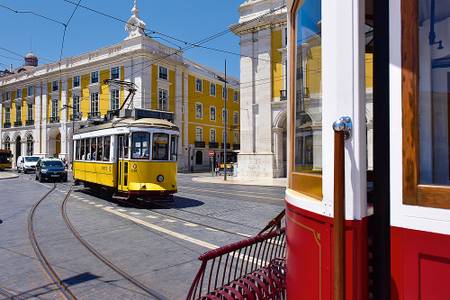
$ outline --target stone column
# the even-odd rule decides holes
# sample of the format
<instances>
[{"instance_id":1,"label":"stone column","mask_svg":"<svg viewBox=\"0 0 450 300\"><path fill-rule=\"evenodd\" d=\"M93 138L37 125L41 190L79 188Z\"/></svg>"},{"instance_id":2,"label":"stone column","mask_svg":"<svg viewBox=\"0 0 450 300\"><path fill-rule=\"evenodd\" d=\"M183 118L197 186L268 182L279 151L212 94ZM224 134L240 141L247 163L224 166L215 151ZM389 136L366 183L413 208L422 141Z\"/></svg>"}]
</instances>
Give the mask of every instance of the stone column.
<instances>
[{"instance_id":1,"label":"stone column","mask_svg":"<svg viewBox=\"0 0 450 300\"><path fill-rule=\"evenodd\" d=\"M47 112L48 106L48 96L47 83L43 81L41 89L41 101L42 109L40 113L41 113L41 133L40 137L41 141L41 154L47 156L48 154L47 150L48 148L47 130L48 116Z\"/></svg>"},{"instance_id":2,"label":"stone column","mask_svg":"<svg viewBox=\"0 0 450 300\"><path fill-rule=\"evenodd\" d=\"M67 126L69 112L69 108L67 106L68 101L67 96L68 96L67 85L67 79L63 77L62 82L61 99L62 105L61 109L62 109L61 114L61 152L59 155L60 158L67 158L69 151L70 146L69 144L71 140L70 136L68 136L68 124ZM65 106L67 108L63 109Z\"/></svg>"},{"instance_id":3,"label":"stone column","mask_svg":"<svg viewBox=\"0 0 450 300\"><path fill-rule=\"evenodd\" d=\"M282 128L277 127L272 129L273 134L274 146L274 164L273 169L274 167L273 173L275 178L282 177L282 175L283 177L285 165L284 167L283 151L284 153L283 144L283 135L285 130Z\"/></svg>"},{"instance_id":4,"label":"stone column","mask_svg":"<svg viewBox=\"0 0 450 300\"><path fill-rule=\"evenodd\" d=\"M183 69L178 65L175 70L176 73L175 78L175 93L174 97L175 101L175 123L178 127L180 131L180 136L177 150L179 155L178 160L179 158L178 166L181 171L187 168L185 158L185 154L183 150L182 143L183 135L182 131L183 113L183 101L182 97L183 89Z\"/></svg>"},{"instance_id":5,"label":"stone column","mask_svg":"<svg viewBox=\"0 0 450 300\"><path fill-rule=\"evenodd\" d=\"M39 84L34 87L35 99L34 112L34 117L35 127L33 135L34 143L34 148L33 152L36 154L41 154L41 139L40 135L41 129L41 103L42 99L41 94L41 85Z\"/></svg>"}]
</instances>

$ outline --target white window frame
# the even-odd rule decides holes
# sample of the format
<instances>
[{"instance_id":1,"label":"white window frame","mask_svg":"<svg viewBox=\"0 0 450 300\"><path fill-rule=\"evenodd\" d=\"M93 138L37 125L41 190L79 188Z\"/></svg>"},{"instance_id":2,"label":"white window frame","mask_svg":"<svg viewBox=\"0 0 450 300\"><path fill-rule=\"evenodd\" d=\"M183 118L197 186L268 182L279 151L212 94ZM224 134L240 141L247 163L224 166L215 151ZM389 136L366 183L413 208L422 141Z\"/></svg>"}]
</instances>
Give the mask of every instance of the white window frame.
<instances>
[{"instance_id":1,"label":"white window frame","mask_svg":"<svg viewBox=\"0 0 450 300\"><path fill-rule=\"evenodd\" d=\"M216 94L217 87L215 83L210 83L210 96L216 96L217 92ZM213 90L213 86L214 88L214 93L212 92Z\"/></svg>"},{"instance_id":2,"label":"white window frame","mask_svg":"<svg viewBox=\"0 0 450 300\"><path fill-rule=\"evenodd\" d=\"M72 82L72 88L79 88L81 85L81 76L77 75L73 77ZM75 84L75 78L78 78L78 84L76 87Z\"/></svg>"},{"instance_id":3,"label":"white window frame","mask_svg":"<svg viewBox=\"0 0 450 300\"><path fill-rule=\"evenodd\" d=\"M95 92L90 94L90 114L99 113L99 93L97 92ZM96 95L97 95L96 99L94 101L93 96ZM96 106L97 110L93 110L93 106L95 107ZM96 104L94 105L92 104Z\"/></svg>"},{"instance_id":4,"label":"white window frame","mask_svg":"<svg viewBox=\"0 0 450 300\"><path fill-rule=\"evenodd\" d=\"M158 79L165 80L169 80L169 69L167 67L163 66L158 66ZM166 73L166 75L165 73L166 78L162 78L161 76L162 72L160 71L163 69L165 69Z\"/></svg>"},{"instance_id":5,"label":"white window frame","mask_svg":"<svg viewBox=\"0 0 450 300\"><path fill-rule=\"evenodd\" d=\"M59 100L57 99L52 99L51 102L51 117L55 118L59 117L58 116L59 102L58 104Z\"/></svg>"},{"instance_id":6,"label":"white window frame","mask_svg":"<svg viewBox=\"0 0 450 300\"><path fill-rule=\"evenodd\" d=\"M235 111L234 113L233 111L233 125L238 125L239 123L239 113Z\"/></svg>"},{"instance_id":7,"label":"white window frame","mask_svg":"<svg viewBox=\"0 0 450 300\"><path fill-rule=\"evenodd\" d=\"M60 91L59 90L59 81L57 80L53 80L55 81L52 81L51 87L51 91L54 92ZM56 89L54 89L55 85L54 85L56 82Z\"/></svg>"},{"instance_id":8,"label":"white window frame","mask_svg":"<svg viewBox=\"0 0 450 300\"><path fill-rule=\"evenodd\" d=\"M27 120L32 120L34 119L33 114L34 109L33 108L33 104L29 103L27 103Z\"/></svg>"},{"instance_id":9,"label":"white window frame","mask_svg":"<svg viewBox=\"0 0 450 300\"><path fill-rule=\"evenodd\" d=\"M217 141L217 133L216 129L212 128L210 130L210 142L212 143L216 143ZM213 133L215 134L212 134Z\"/></svg>"},{"instance_id":10,"label":"white window frame","mask_svg":"<svg viewBox=\"0 0 450 300\"><path fill-rule=\"evenodd\" d=\"M111 89L110 94L110 111L117 110L120 108L120 90L118 89ZM114 93L117 93L117 97L115 97ZM115 103L116 101L117 103ZM118 104L116 105L114 104ZM116 108L114 107L116 106Z\"/></svg>"},{"instance_id":11,"label":"white window frame","mask_svg":"<svg viewBox=\"0 0 450 300\"><path fill-rule=\"evenodd\" d=\"M111 67L110 70L110 79L115 79L120 80L120 67L118 66L114 66L116 67ZM117 78L113 78L112 76L113 72L113 69L117 69L118 73L117 71L117 75L118 77Z\"/></svg>"},{"instance_id":12,"label":"white window frame","mask_svg":"<svg viewBox=\"0 0 450 300\"><path fill-rule=\"evenodd\" d=\"M196 78L195 83L195 88L196 92L202 92L203 90L203 80L199 78Z\"/></svg>"},{"instance_id":13,"label":"white window frame","mask_svg":"<svg viewBox=\"0 0 450 300\"><path fill-rule=\"evenodd\" d=\"M34 96L34 86L31 85L27 87L27 96L29 97ZM30 94L30 90L32 91Z\"/></svg>"},{"instance_id":14,"label":"white window frame","mask_svg":"<svg viewBox=\"0 0 450 300\"><path fill-rule=\"evenodd\" d=\"M214 123L217 119L217 110L215 106L210 106L210 121L214 121ZM214 118L212 118L213 114L212 113L212 109L214 109Z\"/></svg>"},{"instance_id":15,"label":"white window frame","mask_svg":"<svg viewBox=\"0 0 450 300\"><path fill-rule=\"evenodd\" d=\"M204 141L203 136L203 128L201 127L196 127L195 136L195 142L202 142ZM199 133L200 131L200 135ZM199 138L200 136L200 140Z\"/></svg>"},{"instance_id":16,"label":"white window frame","mask_svg":"<svg viewBox=\"0 0 450 300\"><path fill-rule=\"evenodd\" d=\"M158 109L162 111L169 111L169 92L168 90L163 88L159 88L158 91ZM164 98L161 97L162 93L164 95L165 93L165 98ZM164 105L162 105L163 101L162 103L163 98L165 101L164 100Z\"/></svg>"},{"instance_id":17,"label":"white window frame","mask_svg":"<svg viewBox=\"0 0 450 300\"><path fill-rule=\"evenodd\" d=\"M91 85L95 84L99 84L100 76L99 71L94 71L90 72L90 83ZM93 82L92 79L93 81L93 74L97 74L97 82Z\"/></svg>"},{"instance_id":18,"label":"white window frame","mask_svg":"<svg viewBox=\"0 0 450 300\"><path fill-rule=\"evenodd\" d=\"M199 102L196 102L195 105L195 118L198 119L203 119L203 104ZM200 112L200 116L198 116L197 111L197 107L200 106L201 108Z\"/></svg>"},{"instance_id":19,"label":"white window frame","mask_svg":"<svg viewBox=\"0 0 450 300\"><path fill-rule=\"evenodd\" d=\"M11 108L9 107L5 107L5 123L11 123Z\"/></svg>"},{"instance_id":20,"label":"white window frame","mask_svg":"<svg viewBox=\"0 0 450 300\"><path fill-rule=\"evenodd\" d=\"M74 118L75 119L80 112L80 96L78 95L73 95L72 98L72 118Z\"/></svg>"}]
</instances>

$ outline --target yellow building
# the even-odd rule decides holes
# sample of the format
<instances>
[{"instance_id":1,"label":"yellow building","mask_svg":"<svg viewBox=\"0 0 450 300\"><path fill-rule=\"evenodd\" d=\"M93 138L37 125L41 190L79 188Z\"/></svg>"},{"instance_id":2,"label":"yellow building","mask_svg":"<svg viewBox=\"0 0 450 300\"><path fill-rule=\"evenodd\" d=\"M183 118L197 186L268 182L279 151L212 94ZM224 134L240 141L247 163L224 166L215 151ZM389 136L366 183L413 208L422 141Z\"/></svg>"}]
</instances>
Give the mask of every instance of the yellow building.
<instances>
[{"instance_id":1,"label":"yellow building","mask_svg":"<svg viewBox=\"0 0 450 300\"><path fill-rule=\"evenodd\" d=\"M210 169L209 152L214 152L214 159L219 159L224 146L224 105L227 100L227 144L230 151L239 149L240 100L238 79L227 78L227 92L224 92L224 83L218 79L224 75L180 56L179 50L166 46L145 35L142 29L146 24L139 19L137 7L133 7L133 14L126 25L127 37L120 43L77 56L65 58L61 61L44 65L38 65L38 59L32 52L25 56L25 65L13 71L0 72L0 104L1 118L0 131L2 147L11 149L14 155L14 162L19 155L33 154L43 156L57 156L71 161L72 153L71 132L88 123L104 117L111 111L121 106L129 93L120 86L109 85L103 82L107 79L115 79L133 82L137 87L137 91L133 99L127 102L125 107L145 108L170 112L173 114L173 121L180 129L179 158L179 171Z\"/></svg>"}]
</instances>

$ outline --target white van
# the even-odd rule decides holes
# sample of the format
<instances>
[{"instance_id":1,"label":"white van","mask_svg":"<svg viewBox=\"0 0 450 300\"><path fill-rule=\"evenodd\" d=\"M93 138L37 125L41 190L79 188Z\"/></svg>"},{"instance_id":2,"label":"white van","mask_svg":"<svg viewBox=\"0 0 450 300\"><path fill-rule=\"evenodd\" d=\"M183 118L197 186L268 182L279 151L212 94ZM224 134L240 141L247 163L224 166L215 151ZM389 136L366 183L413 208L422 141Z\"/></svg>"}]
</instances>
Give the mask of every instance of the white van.
<instances>
[{"instance_id":1,"label":"white van","mask_svg":"<svg viewBox=\"0 0 450 300\"><path fill-rule=\"evenodd\" d=\"M36 156L19 156L18 160L17 161L17 170L19 173L23 171L25 174L29 172L29 171L34 172L35 172L36 168L36 165L40 157Z\"/></svg>"}]
</instances>

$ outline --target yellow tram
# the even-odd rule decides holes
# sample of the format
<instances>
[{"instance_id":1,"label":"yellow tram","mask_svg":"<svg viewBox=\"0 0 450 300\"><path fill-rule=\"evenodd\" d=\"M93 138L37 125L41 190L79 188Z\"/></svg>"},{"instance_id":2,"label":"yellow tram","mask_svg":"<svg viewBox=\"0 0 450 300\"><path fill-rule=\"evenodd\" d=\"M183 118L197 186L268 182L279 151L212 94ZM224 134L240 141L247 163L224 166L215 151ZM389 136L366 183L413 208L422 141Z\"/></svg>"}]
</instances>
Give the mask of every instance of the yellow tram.
<instances>
[{"instance_id":1,"label":"yellow tram","mask_svg":"<svg viewBox=\"0 0 450 300\"><path fill-rule=\"evenodd\" d=\"M7 169L5 168L11 169L12 165L12 154L10 150L2 149L0 149L0 170L2 170Z\"/></svg>"},{"instance_id":2,"label":"yellow tram","mask_svg":"<svg viewBox=\"0 0 450 300\"><path fill-rule=\"evenodd\" d=\"M177 153L179 132L178 127L168 120L155 118L143 118L137 119L129 117L125 118L116 118L108 122L79 129L74 136L74 153L73 174L75 182L82 182L86 186L96 186L111 189L115 192L114 196L121 199L140 198L148 200L166 198L171 198L173 194L177 192Z\"/></svg>"}]
</instances>

